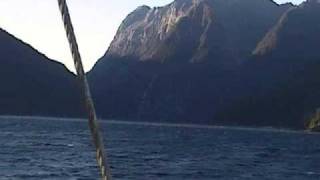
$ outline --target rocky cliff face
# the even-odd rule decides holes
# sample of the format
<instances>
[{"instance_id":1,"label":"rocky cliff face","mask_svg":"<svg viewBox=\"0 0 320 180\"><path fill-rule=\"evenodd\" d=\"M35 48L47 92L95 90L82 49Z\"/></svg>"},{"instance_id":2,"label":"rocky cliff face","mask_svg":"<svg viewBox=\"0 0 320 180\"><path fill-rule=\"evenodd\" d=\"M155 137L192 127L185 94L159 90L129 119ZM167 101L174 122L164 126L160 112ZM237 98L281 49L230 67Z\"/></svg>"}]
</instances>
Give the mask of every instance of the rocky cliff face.
<instances>
[{"instance_id":1,"label":"rocky cliff face","mask_svg":"<svg viewBox=\"0 0 320 180\"><path fill-rule=\"evenodd\" d=\"M121 57L133 57L141 61L145 61L149 60L161 62L175 61L190 62L199 62L208 61L215 62L220 61L220 64L232 64L240 62L252 52L257 43L279 18L290 5L280 6L269 0L230 0L226 1L222 0L177 0L166 6L152 9L148 7L144 6L139 7L124 20L117 33L108 51L106 56Z\"/></svg>"},{"instance_id":2,"label":"rocky cliff face","mask_svg":"<svg viewBox=\"0 0 320 180\"><path fill-rule=\"evenodd\" d=\"M177 0L166 6L152 9L144 6L140 7L126 18L119 29L106 55L100 60L89 74L99 114L107 118L148 121L163 121L183 123L222 124L236 125L275 126L298 127L297 119L290 121L279 121L274 117L275 113L265 119L258 118L248 119L246 113L240 113L234 109L241 109L245 112L251 114L249 109L236 108L239 102L254 99L255 105L259 106L261 94L271 94L277 83L287 81L289 74L282 78L282 69L285 75L288 69L278 68L277 73L273 73L274 65L255 64L256 60L251 57L254 50L265 35L293 5L289 4L280 6L269 0ZM228 112L235 112L232 118Z\"/></svg>"},{"instance_id":3,"label":"rocky cliff face","mask_svg":"<svg viewBox=\"0 0 320 180\"><path fill-rule=\"evenodd\" d=\"M146 121L160 121L184 123L261 126L304 128L303 118L320 107L320 70L320 54L318 50L320 39L319 16L320 8L318 0L309 0L298 7L288 4L280 6L269 0L177 0L166 6L152 9L144 6L138 8L124 20L107 53L95 66L89 74L89 78L96 104L98 114L104 118ZM0 113L17 112L24 114L66 114L72 112L76 113L80 103L72 103L80 99L75 92L74 77L60 64L49 60L24 43L18 41L4 31L0 31L0 52L1 58L0 79L6 86L0 89Z\"/></svg>"},{"instance_id":4,"label":"rocky cliff face","mask_svg":"<svg viewBox=\"0 0 320 180\"><path fill-rule=\"evenodd\" d=\"M60 63L50 60L42 54L41 54L31 47L1 29L0 30L0 80L1 84L0 93L0 115L29 115L52 116L58 116L79 117L81 113L80 95L77 88L75 76L70 72Z\"/></svg>"},{"instance_id":5,"label":"rocky cliff face","mask_svg":"<svg viewBox=\"0 0 320 180\"><path fill-rule=\"evenodd\" d=\"M318 17L320 16L320 5L318 0L309 0L299 6L290 9L280 18L278 22L265 36L262 41L258 44L250 61L243 68L242 75L246 76L245 80L251 84L250 95L245 96L238 100L231 103L229 107L224 109L223 114L220 118L225 117L225 120L232 119L239 117L243 119L251 119L247 123L255 119L259 119L259 121L270 122L270 119L275 119L280 126L296 126L302 128L304 123L304 119L320 107L319 99L320 81L319 77L320 61L320 54L318 46L320 39L320 21Z\"/></svg>"},{"instance_id":6,"label":"rocky cliff face","mask_svg":"<svg viewBox=\"0 0 320 180\"><path fill-rule=\"evenodd\" d=\"M282 16L278 22L266 35L263 39L258 45L254 52L254 55L263 56L273 56L277 58L288 58L292 57L299 58L309 58L311 59L319 57L319 52L317 46L319 44L320 40L319 34L320 30L320 19L315 17L320 17L320 1L316 0L309 0L299 6L291 8Z\"/></svg>"},{"instance_id":7,"label":"rocky cliff face","mask_svg":"<svg viewBox=\"0 0 320 180\"><path fill-rule=\"evenodd\" d=\"M213 11L206 1L194 1L188 0L186 1L177 1L165 7L151 9L148 7L140 7L128 16L127 18L122 24L116 36L109 49L108 54L122 57L129 56L136 57L140 60L152 60L165 61L178 51L181 46L186 46L188 51L196 51L197 46L204 45L208 31L214 19ZM200 38L202 35L202 43Z\"/></svg>"}]
</instances>

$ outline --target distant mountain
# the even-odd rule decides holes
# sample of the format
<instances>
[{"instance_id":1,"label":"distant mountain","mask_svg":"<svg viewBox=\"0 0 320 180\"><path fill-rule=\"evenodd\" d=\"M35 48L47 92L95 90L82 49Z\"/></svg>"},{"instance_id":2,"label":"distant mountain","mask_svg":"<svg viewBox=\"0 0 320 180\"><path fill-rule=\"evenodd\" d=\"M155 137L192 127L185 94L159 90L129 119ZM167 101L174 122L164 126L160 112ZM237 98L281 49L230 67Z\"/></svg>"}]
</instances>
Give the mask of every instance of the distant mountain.
<instances>
[{"instance_id":1,"label":"distant mountain","mask_svg":"<svg viewBox=\"0 0 320 180\"><path fill-rule=\"evenodd\" d=\"M292 9L297 7L290 4L279 5L269 0L177 0L166 6L152 9L145 6L140 7L128 16L123 22L106 54L95 66L89 74L90 79L93 84L94 95L100 115L109 118L132 120L211 124L288 127L301 128L303 113L308 111L293 113L284 108L285 113L278 117L276 111L271 108L276 106L270 102L264 102L264 93L268 97L273 97L279 84L284 94L288 79L292 78L290 62L286 61L278 67L275 62L270 64L263 60L268 55L259 53L269 33L278 27L280 22ZM279 102L286 104L289 97L282 98ZM304 61L297 61L297 67ZM289 115L287 119L283 121L284 115ZM267 104L269 109L262 110ZM264 117L264 113L271 114ZM247 119L253 117L257 119Z\"/></svg>"},{"instance_id":2,"label":"distant mountain","mask_svg":"<svg viewBox=\"0 0 320 180\"><path fill-rule=\"evenodd\" d=\"M226 121L236 118L245 119L246 124L257 121L264 122L265 125L270 124L282 127L288 126L293 127L303 127L304 121L308 116L316 111L320 106L320 53L318 45L320 41L320 1L316 0L308 0L299 6L290 9L280 18L278 22L265 36L255 49L250 63L246 64L242 71L242 76L247 76L246 81L251 84L250 93L239 100L235 101L227 108L225 108L217 118Z\"/></svg>"},{"instance_id":3,"label":"distant mountain","mask_svg":"<svg viewBox=\"0 0 320 180\"><path fill-rule=\"evenodd\" d=\"M320 53L318 45L320 41L320 0L309 0L298 6L290 4L279 5L270 0L176 0L165 7L152 8L141 6L131 13L122 23L106 54L96 64L88 75L99 116L105 118L142 121L155 121L159 122L246 126L270 126L303 129L306 118L320 107ZM74 75L66 70L63 65L50 60L27 45L2 30L0 30L0 53L1 57L0 78L4 85L0 90L0 114L46 115L57 116L78 116L80 111L80 99Z\"/></svg>"},{"instance_id":4,"label":"distant mountain","mask_svg":"<svg viewBox=\"0 0 320 180\"><path fill-rule=\"evenodd\" d=\"M50 60L25 43L19 40L0 28L0 80L1 84L0 93L0 115L28 115L51 116L56 116L79 117L81 113L81 108L80 97L76 83L76 77L70 72L60 63Z\"/></svg>"},{"instance_id":5,"label":"distant mountain","mask_svg":"<svg viewBox=\"0 0 320 180\"><path fill-rule=\"evenodd\" d=\"M320 22L319 18L320 12L320 1L316 0L309 0L298 7L291 8L285 13L274 27L268 32L264 38L258 45L254 53L255 55L262 56L274 56L277 58L292 58L293 56L297 58L310 58L310 59L319 57L319 49L317 46L320 40L319 34L320 26Z\"/></svg>"},{"instance_id":6,"label":"distant mountain","mask_svg":"<svg viewBox=\"0 0 320 180\"><path fill-rule=\"evenodd\" d=\"M280 6L269 0L177 0L172 3L164 7L150 9L152 8L145 6L139 7L126 18L121 25L106 55L114 57L133 57L141 61L146 61L148 60L161 62L168 61L197 62L207 61L219 65L236 65L248 57L258 42L270 28L288 8L293 6L289 4Z\"/></svg>"}]
</instances>

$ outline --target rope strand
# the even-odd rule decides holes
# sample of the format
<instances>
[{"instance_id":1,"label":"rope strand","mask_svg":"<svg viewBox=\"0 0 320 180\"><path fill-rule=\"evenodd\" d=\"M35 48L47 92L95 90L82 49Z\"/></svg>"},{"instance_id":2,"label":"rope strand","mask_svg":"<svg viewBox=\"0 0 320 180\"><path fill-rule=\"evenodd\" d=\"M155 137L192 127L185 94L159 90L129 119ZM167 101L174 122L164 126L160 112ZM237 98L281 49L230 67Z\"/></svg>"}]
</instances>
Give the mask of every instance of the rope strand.
<instances>
[{"instance_id":1,"label":"rope strand","mask_svg":"<svg viewBox=\"0 0 320 180\"><path fill-rule=\"evenodd\" d=\"M88 116L89 125L92 137L96 150L96 157L101 174L103 180L111 180L111 176L110 169L108 165L104 149L103 140L100 133L99 126L95 109L91 95L90 90L84 70L80 54L73 27L68 8L66 0L58 0L59 7L61 12L63 21L70 47L75 66L77 73L81 86L81 90L83 94L85 104Z\"/></svg>"}]
</instances>

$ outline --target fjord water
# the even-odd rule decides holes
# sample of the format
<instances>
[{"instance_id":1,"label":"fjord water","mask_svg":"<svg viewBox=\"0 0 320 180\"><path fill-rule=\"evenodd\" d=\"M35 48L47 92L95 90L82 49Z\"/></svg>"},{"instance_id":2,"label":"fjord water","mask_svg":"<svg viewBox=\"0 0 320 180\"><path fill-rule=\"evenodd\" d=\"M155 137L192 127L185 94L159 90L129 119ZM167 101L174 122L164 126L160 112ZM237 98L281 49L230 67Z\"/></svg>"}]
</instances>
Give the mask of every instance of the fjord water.
<instances>
[{"instance_id":1,"label":"fjord water","mask_svg":"<svg viewBox=\"0 0 320 180\"><path fill-rule=\"evenodd\" d=\"M237 179L246 179L308 180L320 178L320 143L319 139L320 135L301 132L286 131L213 127L169 126L123 123L101 123L103 130L114 179L129 180L191 180L195 179L206 180L218 179L222 180ZM0 120L0 179L4 180L19 179L27 180L58 179L84 180L99 179L97 171L94 152L91 145L91 140L86 121L61 119L57 120L41 118L2 118Z\"/></svg>"}]
</instances>

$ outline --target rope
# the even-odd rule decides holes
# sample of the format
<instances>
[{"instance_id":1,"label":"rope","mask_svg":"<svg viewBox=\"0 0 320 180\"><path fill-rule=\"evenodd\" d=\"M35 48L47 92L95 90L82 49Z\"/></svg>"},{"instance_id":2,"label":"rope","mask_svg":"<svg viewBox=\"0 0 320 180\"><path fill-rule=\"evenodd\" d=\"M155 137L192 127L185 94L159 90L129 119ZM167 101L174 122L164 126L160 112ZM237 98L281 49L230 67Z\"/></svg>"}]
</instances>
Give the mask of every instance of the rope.
<instances>
[{"instance_id":1,"label":"rope","mask_svg":"<svg viewBox=\"0 0 320 180\"><path fill-rule=\"evenodd\" d=\"M97 162L101 172L102 180L111 180L111 176L110 171L104 151L103 139L102 138L99 130L99 126L95 109L91 95L90 90L85 73L83 67L81 58L72 23L69 12L68 7L65 0L58 0L59 7L61 12L64 25L72 54L79 81L80 81L82 93L83 93L85 105L89 116L88 117L89 125L94 145L95 145Z\"/></svg>"}]
</instances>

